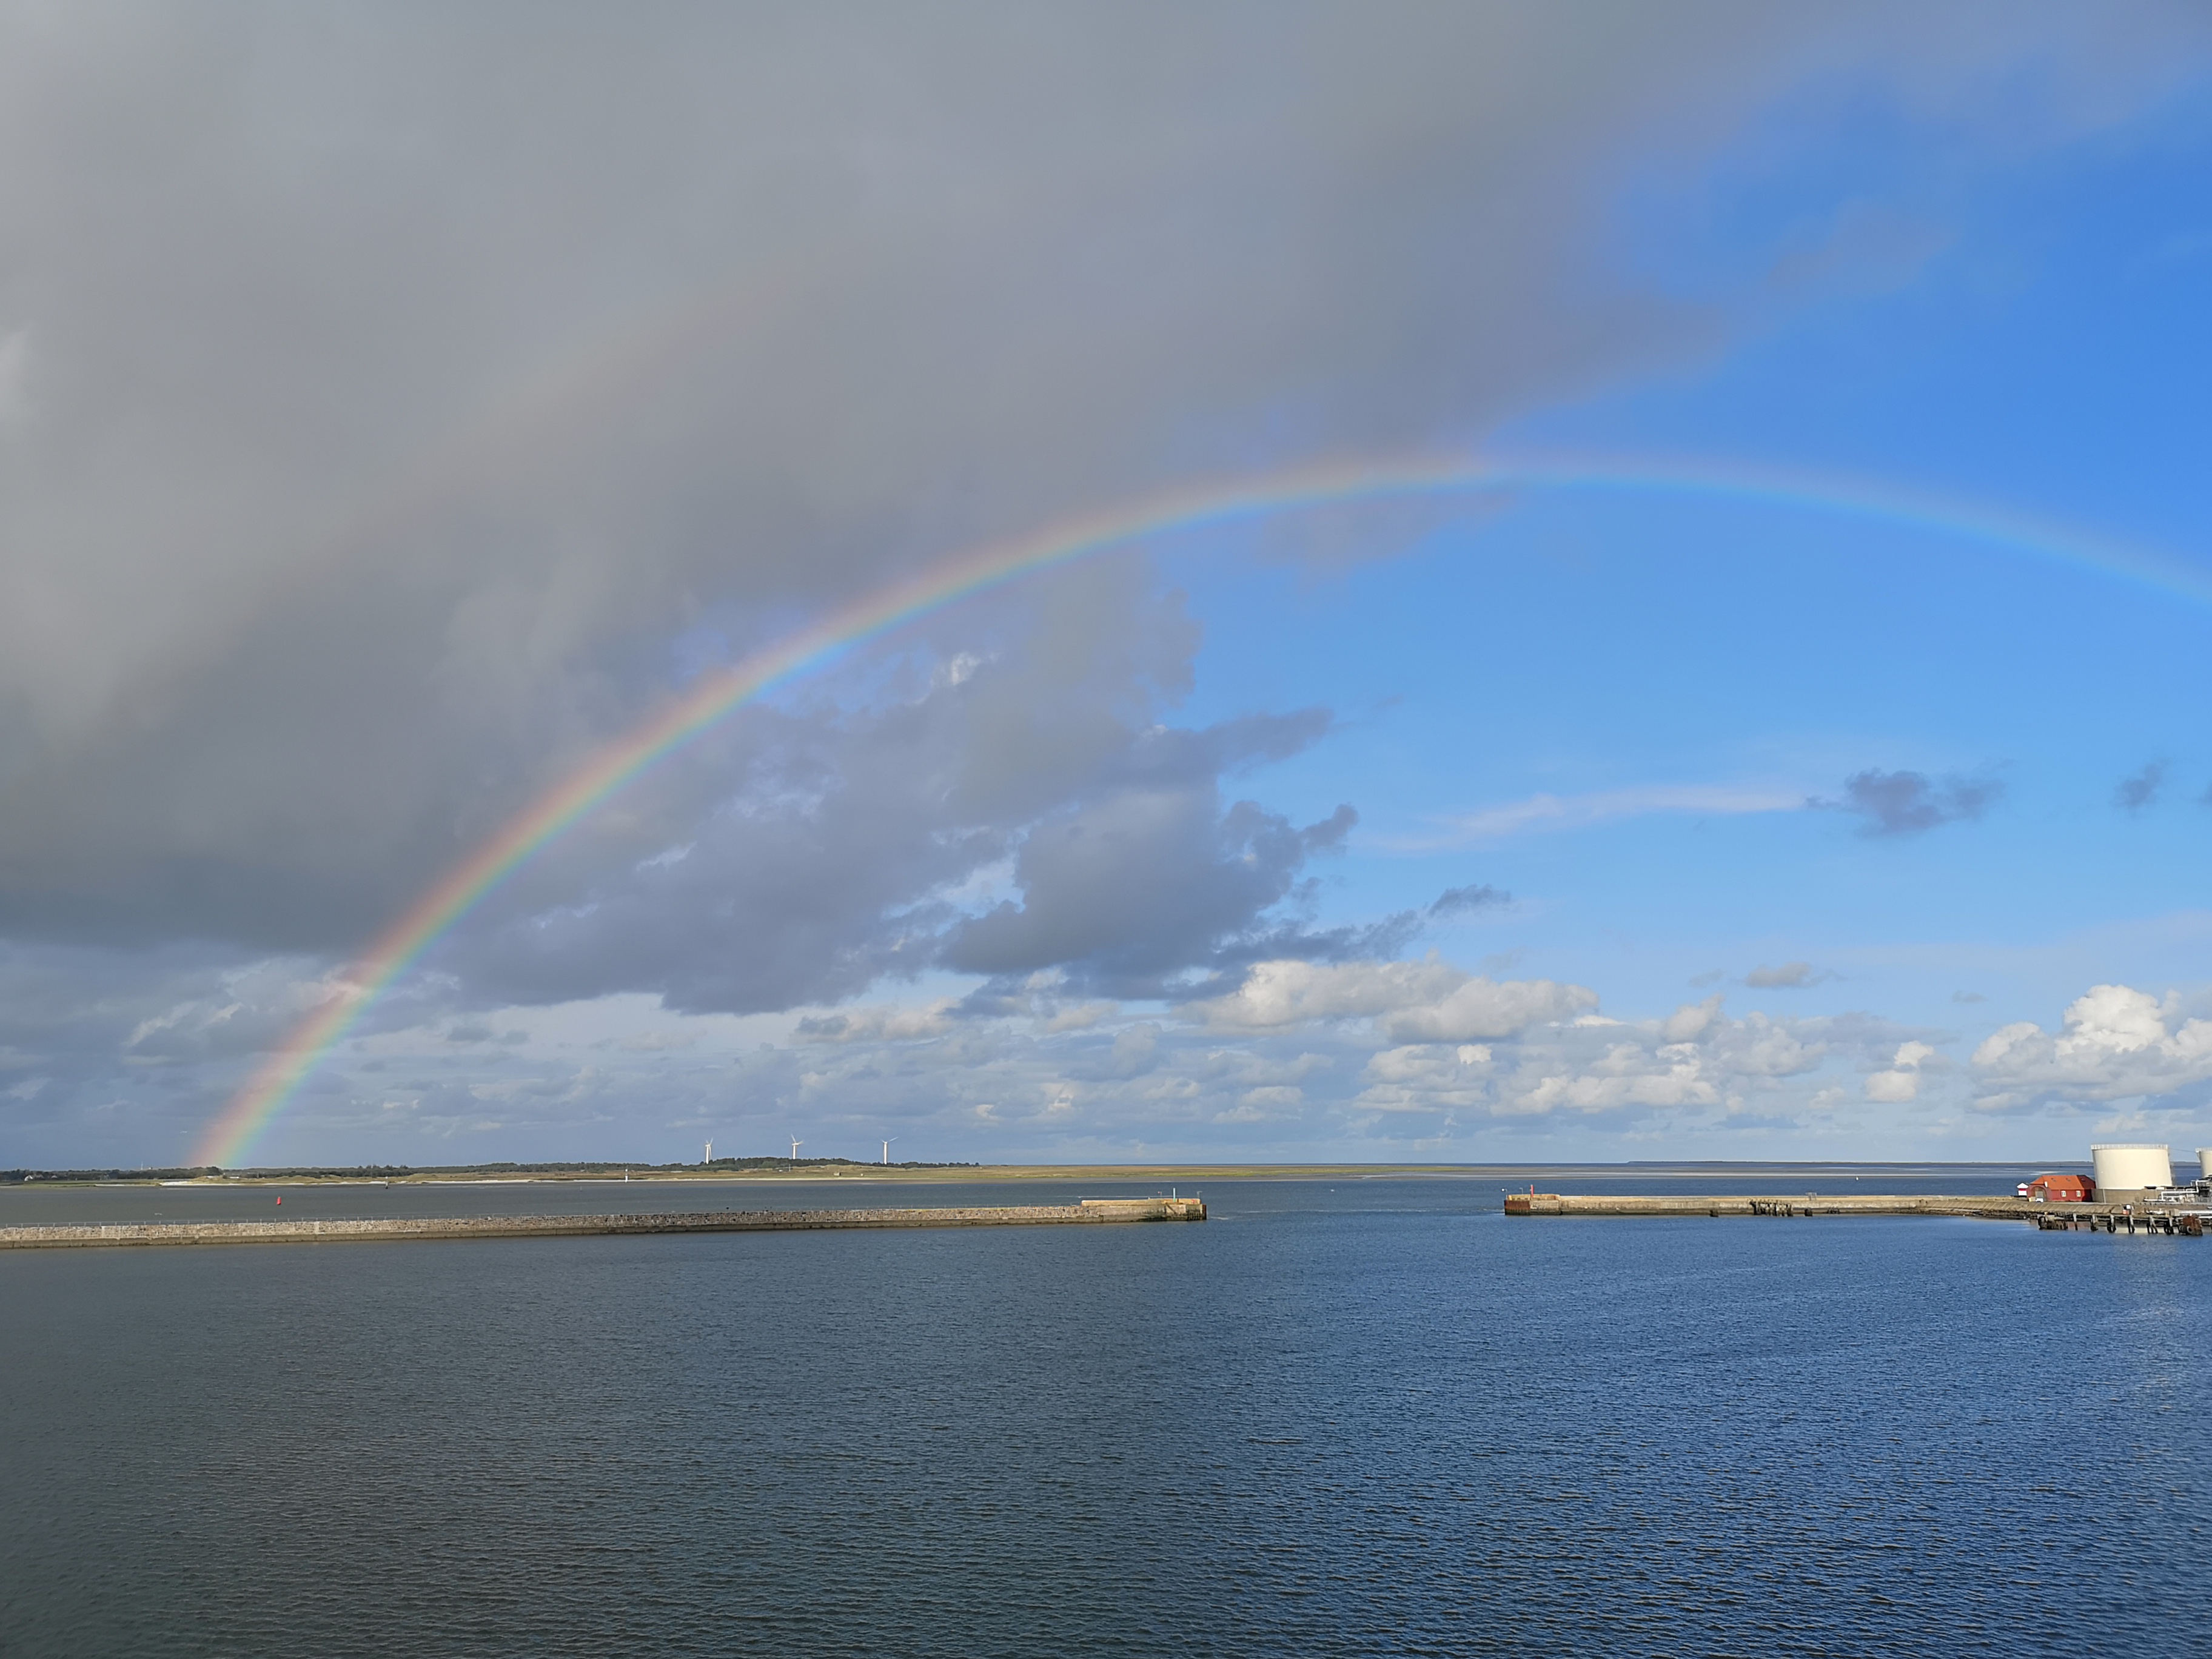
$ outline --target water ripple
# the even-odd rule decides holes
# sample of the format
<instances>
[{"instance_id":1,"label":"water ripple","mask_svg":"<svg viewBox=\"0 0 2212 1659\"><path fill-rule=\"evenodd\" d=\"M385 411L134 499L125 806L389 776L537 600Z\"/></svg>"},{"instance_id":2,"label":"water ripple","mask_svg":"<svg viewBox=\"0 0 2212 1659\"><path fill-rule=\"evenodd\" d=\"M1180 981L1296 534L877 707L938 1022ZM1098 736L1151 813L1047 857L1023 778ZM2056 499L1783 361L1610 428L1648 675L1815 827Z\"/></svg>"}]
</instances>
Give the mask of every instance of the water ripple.
<instances>
[{"instance_id":1,"label":"water ripple","mask_svg":"<svg viewBox=\"0 0 2212 1659\"><path fill-rule=\"evenodd\" d=\"M2061 1652L2118 1631L2185 1651L2197 1638L2191 1589L2207 1550L2208 1391L2201 1334L2212 1249L2190 1240L2106 1240L1961 1221L1509 1223L1489 1193L1371 1185L1345 1194L1291 1185L1212 1189L1208 1226L55 1252L2 1257L0 1649L21 1655L1272 1654Z\"/></svg>"}]
</instances>

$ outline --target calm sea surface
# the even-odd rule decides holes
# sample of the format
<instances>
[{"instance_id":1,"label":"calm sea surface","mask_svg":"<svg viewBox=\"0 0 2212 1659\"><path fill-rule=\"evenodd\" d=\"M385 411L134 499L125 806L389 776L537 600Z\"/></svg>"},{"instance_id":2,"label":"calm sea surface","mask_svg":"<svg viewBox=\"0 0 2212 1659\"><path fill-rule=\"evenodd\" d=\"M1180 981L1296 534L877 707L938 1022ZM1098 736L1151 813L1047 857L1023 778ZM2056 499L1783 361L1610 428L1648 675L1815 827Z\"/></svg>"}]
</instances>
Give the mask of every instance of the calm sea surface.
<instances>
[{"instance_id":1,"label":"calm sea surface","mask_svg":"<svg viewBox=\"0 0 2212 1659\"><path fill-rule=\"evenodd\" d=\"M1208 1224L0 1253L0 1651L11 1655L960 1655L1474 1653L1954 1654L2212 1648L2203 1584L2212 1554L2212 1242L2040 1233L2014 1224L1922 1219L1507 1220L1496 1180L1207 1183ZM1042 1184L889 1188L849 1182L797 1186L285 1189L284 1216L1060 1200L1075 1190ZM276 1214L272 1190L0 1193L0 1223ZM1537 1182L1571 1190L1716 1190L1747 1183L1619 1173ZM1886 1187L2006 1191L2011 1179L1927 1172ZM1748 1182L1759 1190L1855 1190L1848 1176Z\"/></svg>"}]
</instances>

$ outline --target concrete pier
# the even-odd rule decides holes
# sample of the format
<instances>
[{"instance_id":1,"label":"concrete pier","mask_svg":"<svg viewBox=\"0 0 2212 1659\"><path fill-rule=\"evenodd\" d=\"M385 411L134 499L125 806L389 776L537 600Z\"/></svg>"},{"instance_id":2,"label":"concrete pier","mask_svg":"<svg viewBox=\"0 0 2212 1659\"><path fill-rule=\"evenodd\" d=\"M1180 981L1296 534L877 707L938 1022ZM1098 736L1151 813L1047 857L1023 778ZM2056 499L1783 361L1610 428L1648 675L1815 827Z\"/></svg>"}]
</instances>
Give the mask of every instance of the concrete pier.
<instances>
[{"instance_id":1,"label":"concrete pier","mask_svg":"<svg viewBox=\"0 0 2212 1659\"><path fill-rule=\"evenodd\" d=\"M1206 1207L1198 1198L1085 1200L1075 1205L957 1208L936 1207L546 1216L161 1223L0 1227L0 1249L311 1243L346 1241L465 1239L867 1229L896 1229L1204 1221Z\"/></svg>"}]
</instances>

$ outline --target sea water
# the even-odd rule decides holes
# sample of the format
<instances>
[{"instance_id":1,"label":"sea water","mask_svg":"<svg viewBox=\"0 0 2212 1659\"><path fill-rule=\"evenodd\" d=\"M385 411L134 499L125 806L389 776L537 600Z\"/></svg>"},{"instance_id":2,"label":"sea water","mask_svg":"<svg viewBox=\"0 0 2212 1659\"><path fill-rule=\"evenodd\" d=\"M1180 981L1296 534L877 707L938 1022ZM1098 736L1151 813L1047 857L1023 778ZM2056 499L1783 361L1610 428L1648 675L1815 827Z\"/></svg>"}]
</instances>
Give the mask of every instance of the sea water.
<instances>
[{"instance_id":1,"label":"sea water","mask_svg":"<svg viewBox=\"0 0 2212 1659\"><path fill-rule=\"evenodd\" d=\"M1503 1217L1496 1180L1208 1183L1208 1224L0 1253L0 1650L11 1655L882 1654L2042 1653L2140 1644L2202 1651L2212 1449L2212 1241L2041 1233L2018 1224L1922 1218L1548 1219ZM280 1212L269 1188L6 1194L0 1222L292 1215L1065 1200L1060 1186L864 1187L856 1182L758 1188L291 1188Z\"/></svg>"}]
</instances>

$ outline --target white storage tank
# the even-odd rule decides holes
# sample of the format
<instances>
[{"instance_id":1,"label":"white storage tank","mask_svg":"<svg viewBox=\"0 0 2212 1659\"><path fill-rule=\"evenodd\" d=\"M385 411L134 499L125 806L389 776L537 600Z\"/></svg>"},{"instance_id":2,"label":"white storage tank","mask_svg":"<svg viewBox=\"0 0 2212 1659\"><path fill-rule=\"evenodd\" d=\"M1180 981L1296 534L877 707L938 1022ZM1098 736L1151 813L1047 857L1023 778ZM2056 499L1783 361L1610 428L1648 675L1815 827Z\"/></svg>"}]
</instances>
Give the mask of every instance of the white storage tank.
<instances>
[{"instance_id":1,"label":"white storage tank","mask_svg":"<svg viewBox=\"0 0 2212 1659\"><path fill-rule=\"evenodd\" d=\"M2201 1179L2212 1180L2212 1148L2198 1148L2196 1154L2199 1161Z\"/></svg>"},{"instance_id":2,"label":"white storage tank","mask_svg":"<svg viewBox=\"0 0 2212 1659\"><path fill-rule=\"evenodd\" d=\"M2169 1147L2165 1145L2137 1144L2104 1144L2092 1146L2096 1188L2100 1200L2107 1194L2169 1187L2172 1185Z\"/></svg>"}]
</instances>

